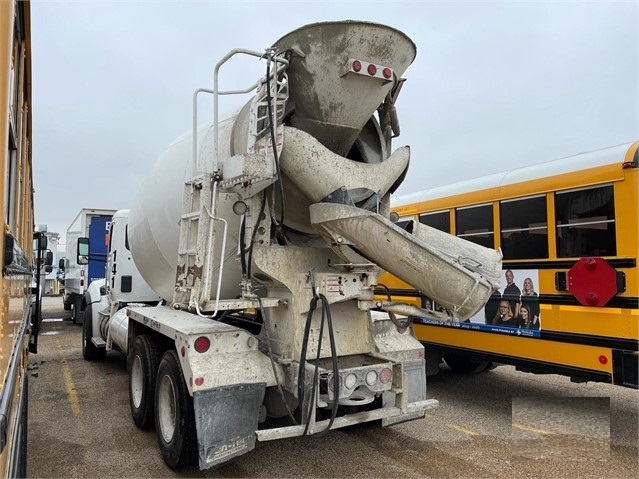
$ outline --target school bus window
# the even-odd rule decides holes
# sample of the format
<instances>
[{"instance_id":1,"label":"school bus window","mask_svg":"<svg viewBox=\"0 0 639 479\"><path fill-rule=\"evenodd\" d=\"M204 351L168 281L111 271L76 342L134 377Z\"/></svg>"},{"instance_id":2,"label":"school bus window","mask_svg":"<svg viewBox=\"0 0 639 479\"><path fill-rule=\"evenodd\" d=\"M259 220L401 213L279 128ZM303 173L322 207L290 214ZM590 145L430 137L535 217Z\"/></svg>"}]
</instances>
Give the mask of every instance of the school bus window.
<instances>
[{"instance_id":1,"label":"school bus window","mask_svg":"<svg viewBox=\"0 0 639 479\"><path fill-rule=\"evenodd\" d=\"M546 195L531 197L500 202L501 234L501 247L505 259L537 259L548 258L548 235L546 205Z\"/></svg>"},{"instance_id":2,"label":"school bus window","mask_svg":"<svg viewBox=\"0 0 639 479\"><path fill-rule=\"evenodd\" d=\"M22 61L23 61L21 48L22 40L22 36L17 23L20 22L16 22L14 30L14 42L11 59L11 67L9 83L10 87L10 118L11 126L15 132L18 126L18 114L20 85L22 82L21 76L22 72Z\"/></svg>"},{"instance_id":3,"label":"school bus window","mask_svg":"<svg viewBox=\"0 0 639 479\"><path fill-rule=\"evenodd\" d=\"M555 198L557 226L557 257L610 256L616 255L616 238L614 208L614 196L612 184L601 187L597 187L556 193Z\"/></svg>"},{"instance_id":4,"label":"school bus window","mask_svg":"<svg viewBox=\"0 0 639 479\"><path fill-rule=\"evenodd\" d=\"M448 210L438 212L422 214L419 217L419 222L423 224L427 225L436 229L443 232L450 233L450 215Z\"/></svg>"},{"instance_id":5,"label":"school bus window","mask_svg":"<svg viewBox=\"0 0 639 479\"><path fill-rule=\"evenodd\" d=\"M494 239L492 203L483 205L459 208L456 211L457 236L477 244L490 248L494 248Z\"/></svg>"}]
</instances>

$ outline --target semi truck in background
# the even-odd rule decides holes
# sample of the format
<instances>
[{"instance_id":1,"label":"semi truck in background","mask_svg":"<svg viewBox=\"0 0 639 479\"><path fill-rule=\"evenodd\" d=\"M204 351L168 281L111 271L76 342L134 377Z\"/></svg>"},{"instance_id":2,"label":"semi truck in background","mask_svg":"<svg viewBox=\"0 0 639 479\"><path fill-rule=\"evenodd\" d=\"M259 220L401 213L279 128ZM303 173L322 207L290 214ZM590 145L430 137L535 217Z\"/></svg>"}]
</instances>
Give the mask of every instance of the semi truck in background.
<instances>
[{"instance_id":1,"label":"semi truck in background","mask_svg":"<svg viewBox=\"0 0 639 479\"><path fill-rule=\"evenodd\" d=\"M390 197L407 172L410 153L408 146L391 151L391 139L400 134L395 104L404 80L401 76L415 58L416 46L404 33L385 25L355 21L313 23L285 35L265 51L234 49L215 66L213 88L195 91L193 131L177 139L163 151L130 211L124 250L112 246L111 273L119 271L121 258L131 256L140 275L161 300L156 306L127 304L113 296L108 307L95 312L100 286L104 293L123 293L116 274L88 289L92 332L86 330L82 345L117 349L127 355L131 414L139 428L155 427L161 454L167 465L176 468L198 462L200 469L214 467L252 450L257 442L295 437L377 420L384 426L422 418L438 401L427 398L424 349L411 332L410 317L418 316L460 322L476 313L499 286L501 253L425 227L418 236L409 234L392 221ZM374 296L378 278L386 270L437 300L444 311L432 311ZM229 91L219 89L218 72L236 54L264 60L266 75L251 85L236 85ZM221 122L218 117L219 96L239 92L255 92L242 109ZM200 92L213 94L213 121L198 128L197 99ZM76 240L76 259L93 254L86 236Z\"/></svg>"},{"instance_id":2,"label":"semi truck in background","mask_svg":"<svg viewBox=\"0 0 639 479\"><path fill-rule=\"evenodd\" d=\"M66 231L66 257L60 260L58 266L63 272L64 291L62 296L64 309L73 311L72 318L74 323L81 322L85 305L83 301L85 292L90 282L105 277L105 268L108 239L108 230L111 219L116 210L82 208ZM91 249L91 255L78 255L78 241L79 237L88 238Z\"/></svg>"}]
</instances>

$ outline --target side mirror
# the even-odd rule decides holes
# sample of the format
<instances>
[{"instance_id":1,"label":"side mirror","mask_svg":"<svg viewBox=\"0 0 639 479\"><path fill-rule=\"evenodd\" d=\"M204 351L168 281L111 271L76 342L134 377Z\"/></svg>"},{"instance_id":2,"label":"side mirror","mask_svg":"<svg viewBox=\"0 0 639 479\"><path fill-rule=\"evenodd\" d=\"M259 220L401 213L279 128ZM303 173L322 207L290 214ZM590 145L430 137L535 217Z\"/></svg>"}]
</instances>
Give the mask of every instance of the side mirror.
<instances>
[{"instance_id":1,"label":"side mirror","mask_svg":"<svg viewBox=\"0 0 639 479\"><path fill-rule=\"evenodd\" d=\"M49 250L47 250L45 257L45 265L50 267L53 263L53 252ZM49 273L51 270L50 268L50 270Z\"/></svg>"},{"instance_id":2,"label":"side mirror","mask_svg":"<svg viewBox=\"0 0 639 479\"><path fill-rule=\"evenodd\" d=\"M48 245L48 238L43 233L37 232L35 233L34 234L34 249L35 251L39 250L43 251L47 249Z\"/></svg>"},{"instance_id":3,"label":"side mirror","mask_svg":"<svg viewBox=\"0 0 639 479\"><path fill-rule=\"evenodd\" d=\"M12 234L5 232L5 237L3 257L4 263L2 272L3 276L6 274L25 274L30 275L33 273L33 269L29 261Z\"/></svg>"},{"instance_id":4,"label":"side mirror","mask_svg":"<svg viewBox=\"0 0 639 479\"><path fill-rule=\"evenodd\" d=\"M15 240L13 236L5 233L4 255L4 259L3 264L5 265L9 265L13 263L15 258L14 249Z\"/></svg>"},{"instance_id":5,"label":"side mirror","mask_svg":"<svg viewBox=\"0 0 639 479\"><path fill-rule=\"evenodd\" d=\"M61 258L58 263L58 269L62 271L66 270L65 269L65 258Z\"/></svg>"},{"instance_id":6,"label":"side mirror","mask_svg":"<svg viewBox=\"0 0 639 479\"><path fill-rule=\"evenodd\" d=\"M52 266L50 265L46 265L45 268L45 273L47 273L47 274L52 272L53 270Z\"/></svg>"},{"instance_id":7,"label":"side mirror","mask_svg":"<svg viewBox=\"0 0 639 479\"><path fill-rule=\"evenodd\" d=\"M85 265L89 263L89 257L90 251L89 242L89 238L84 237L78 238L77 249L77 263L80 265Z\"/></svg>"}]
</instances>

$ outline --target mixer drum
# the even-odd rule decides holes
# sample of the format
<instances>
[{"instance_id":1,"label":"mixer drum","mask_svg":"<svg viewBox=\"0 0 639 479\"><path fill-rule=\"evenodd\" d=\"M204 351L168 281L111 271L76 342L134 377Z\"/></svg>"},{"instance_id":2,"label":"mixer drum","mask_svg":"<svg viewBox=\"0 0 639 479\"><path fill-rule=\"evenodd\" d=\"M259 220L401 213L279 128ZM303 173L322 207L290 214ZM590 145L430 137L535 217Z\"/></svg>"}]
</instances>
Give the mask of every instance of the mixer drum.
<instances>
[{"instance_id":1,"label":"mixer drum","mask_svg":"<svg viewBox=\"0 0 639 479\"><path fill-rule=\"evenodd\" d=\"M379 126L372 117L393 86L392 81L345 71L351 59L358 59L365 63L391 68L398 79L414 59L416 52L415 44L402 32L383 25L365 22L346 21L319 23L306 26L287 34L273 45L279 51L287 50L290 63L287 70L291 115L287 120L293 126L315 137L326 147L341 156L346 156L355 144L360 150L357 161L375 163L383 162L388 155ZM131 208L129 237L132 254L138 269L148 284L167 301L173 301L178 255L179 237L185 182L192 178L192 136L190 132L175 140L161 155L146 181L137 202ZM250 118L246 107L240 112L219 124L218 161L223 170L225 159L247 151L247 134ZM283 177L287 200L286 225L303 234L318 234L310 224L308 209L310 203L297 188L294 178ZM221 292L223 298L235 297L241 277L238 261L231 255L225 262L225 274ZM221 194L217 214L229 221L229 244L238 245L239 217L231 212L232 195ZM211 158L213 128L211 124L198 129L198 158Z\"/></svg>"}]
</instances>

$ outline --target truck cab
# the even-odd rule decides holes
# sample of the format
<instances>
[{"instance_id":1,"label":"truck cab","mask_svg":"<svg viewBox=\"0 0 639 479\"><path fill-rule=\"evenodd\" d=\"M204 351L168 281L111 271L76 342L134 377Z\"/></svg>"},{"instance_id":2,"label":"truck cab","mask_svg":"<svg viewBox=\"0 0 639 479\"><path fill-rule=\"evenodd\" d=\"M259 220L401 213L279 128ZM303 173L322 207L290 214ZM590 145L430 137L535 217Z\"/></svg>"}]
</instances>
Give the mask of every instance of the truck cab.
<instances>
[{"instance_id":1,"label":"truck cab","mask_svg":"<svg viewBox=\"0 0 639 479\"><path fill-rule=\"evenodd\" d=\"M131 304L140 305L157 305L161 299L151 288L141 276L132 258L129 246L128 233L129 210L120 210L114 214L109 226L107 255L106 262L106 277L92 281L84 294L83 329L82 349L84 358L88 360L100 359L105 355L107 350L114 349L109 336L117 329L112 329L108 321L126 306ZM80 239L81 243L86 244L86 239ZM92 254L90 248L84 253ZM121 320L127 320L123 316Z\"/></svg>"}]
</instances>

